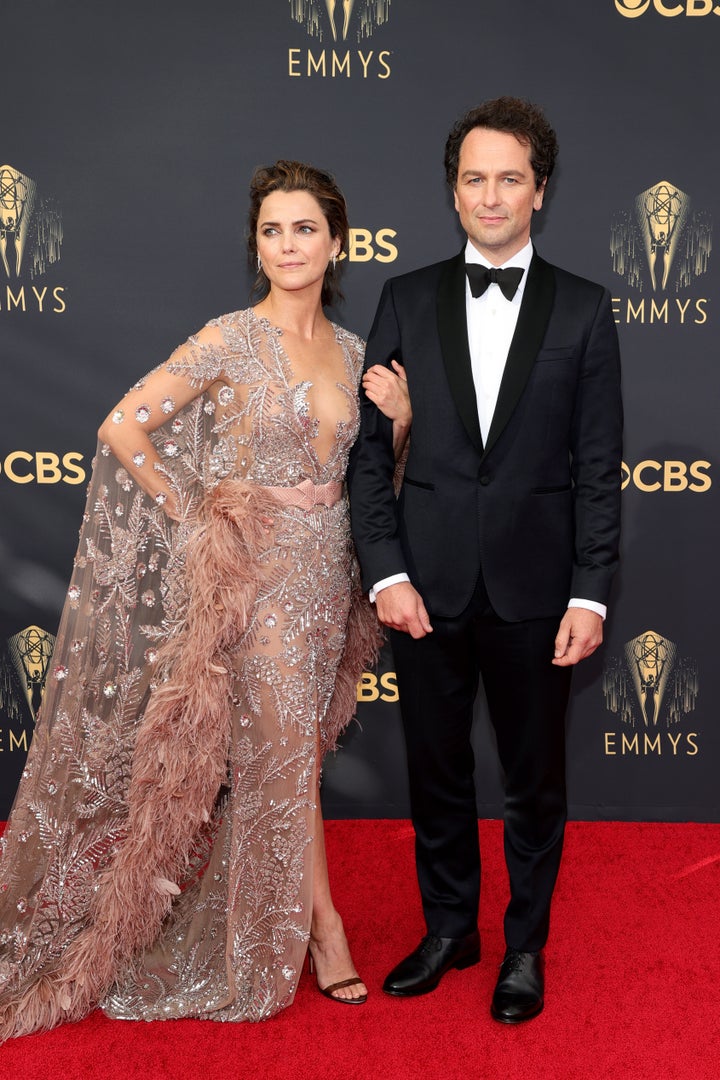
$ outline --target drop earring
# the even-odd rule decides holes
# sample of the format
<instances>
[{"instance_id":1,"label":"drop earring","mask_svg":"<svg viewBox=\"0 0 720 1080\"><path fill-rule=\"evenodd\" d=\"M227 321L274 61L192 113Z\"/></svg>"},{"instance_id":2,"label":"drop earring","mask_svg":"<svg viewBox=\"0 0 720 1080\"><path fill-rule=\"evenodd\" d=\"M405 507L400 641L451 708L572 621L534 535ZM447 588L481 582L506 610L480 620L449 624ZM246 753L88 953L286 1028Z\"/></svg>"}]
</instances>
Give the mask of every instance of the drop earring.
<instances>
[{"instance_id":1,"label":"drop earring","mask_svg":"<svg viewBox=\"0 0 720 1080\"><path fill-rule=\"evenodd\" d=\"M334 271L336 268L337 258L336 254L333 254L332 259L332 267Z\"/></svg>"},{"instance_id":2,"label":"drop earring","mask_svg":"<svg viewBox=\"0 0 720 1080\"><path fill-rule=\"evenodd\" d=\"M262 269L262 263L259 254L257 256L257 269L259 273Z\"/></svg>"}]
</instances>

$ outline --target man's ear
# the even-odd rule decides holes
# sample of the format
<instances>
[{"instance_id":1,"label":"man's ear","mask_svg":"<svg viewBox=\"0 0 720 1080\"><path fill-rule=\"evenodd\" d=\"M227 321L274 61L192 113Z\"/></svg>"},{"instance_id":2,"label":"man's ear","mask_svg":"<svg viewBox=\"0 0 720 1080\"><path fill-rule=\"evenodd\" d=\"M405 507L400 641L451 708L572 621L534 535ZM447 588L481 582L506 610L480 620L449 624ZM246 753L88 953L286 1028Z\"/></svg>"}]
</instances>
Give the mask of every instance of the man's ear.
<instances>
[{"instance_id":1,"label":"man's ear","mask_svg":"<svg viewBox=\"0 0 720 1080\"><path fill-rule=\"evenodd\" d=\"M542 206L547 183L547 178L544 178L536 190L533 205L535 211L539 211Z\"/></svg>"}]
</instances>

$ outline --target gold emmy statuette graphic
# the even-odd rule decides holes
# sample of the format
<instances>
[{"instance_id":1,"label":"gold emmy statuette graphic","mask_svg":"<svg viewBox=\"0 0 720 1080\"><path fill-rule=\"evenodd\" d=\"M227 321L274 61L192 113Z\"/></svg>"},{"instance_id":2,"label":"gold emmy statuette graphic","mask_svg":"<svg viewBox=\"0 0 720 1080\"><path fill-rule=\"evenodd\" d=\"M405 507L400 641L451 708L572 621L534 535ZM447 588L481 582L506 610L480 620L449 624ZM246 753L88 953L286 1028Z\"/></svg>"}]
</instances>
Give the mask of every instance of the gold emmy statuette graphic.
<instances>
[{"instance_id":1,"label":"gold emmy statuette graphic","mask_svg":"<svg viewBox=\"0 0 720 1080\"><path fill-rule=\"evenodd\" d=\"M19 277L29 234L36 194L36 186L34 181L9 165L2 165L0 169L0 255L8 278Z\"/></svg>"},{"instance_id":2,"label":"gold emmy statuette graphic","mask_svg":"<svg viewBox=\"0 0 720 1080\"><path fill-rule=\"evenodd\" d=\"M693 280L706 272L710 253L712 228L709 215L704 211L694 211L690 196L668 180L661 180L636 196L632 210L615 213L613 222L610 247L613 260L613 270L624 278L628 285L642 291L646 273L653 292L666 292L673 283L676 291L689 287Z\"/></svg>"},{"instance_id":3,"label":"gold emmy statuette graphic","mask_svg":"<svg viewBox=\"0 0 720 1080\"><path fill-rule=\"evenodd\" d=\"M662 291L666 288L671 265L677 248L677 244L688 213L690 202L689 196L664 180L642 193L636 200L636 211L643 235L653 291L658 289L658 272L660 277Z\"/></svg>"},{"instance_id":4,"label":"gold emmy statuette graphic","mask_svg":"<svg viewBox=\"0 0 720 1080\"><path fill-rule=\"evenodd\" d=\"M646 727L657 727L660 708L674 664L677 650L675 644L649 630L626 644L625 649L626 660Z\"/></svg>"},{"instance_id":5,"label":"gold emmy statuette graphic","mask_svg":"<svg viewBox=\"0 0 720 1080\"><path fill-rule=\"evenodd\" d=\"M346 40L350 21L350 17L354 4L354 0L342 0L343 25L342 26L342 40ZM337 42L338 37L335 19L336 7L340 6L336 0L326 0L326 6L330 19L333 38Z\"/></svg>"},{"instance_id":6,"label":"gold emmy statuette graphic","mask_svg":"<svg viewBox=\"0 0 720 1080\"><path fill-rule=\"evenodd\" d=\"M10 165L1 165L0 170L0 258L7 278L13 282L27 272L32 279L45 272L49 266L59 260L63 236L62 221L60 211L53 199L40 198L35 181Z\"/></svg>"},{"instance_id":7,"label":"gold emmy statuette graphic","mask_svg":"<svg viewBox=\"0 0 720 1080\"><path fill-rule=\"evenodd\" d=\"M47 672L55 641L55 637L34 624L21 631L8 640L9 655L34 721L41 703Z\"/></svg>"},{"instance_id":8,"label":"gold emmy statuette graphic","mask_svg":"<svg viewBox=\"0 0 720 1080\"><path fill-rule=\"evenodd\" d=\"M327 16L333 41L346 41L349 36L352 14L358 9L358 39L370 37L377 27L384 24L388 19L391 0L289 0L292 20L303 24L307 33L322 40L324 33L323 9Z\"/></svg>"},{"instance_id":9,"label":"gold emmy statuette graphic","mask_svg":"<svg viewBox=\"0 0 720 1080\"><path fill-rule=\"evenodd\" d=\"M688 658L679 657L676 643L654 630L648 630L625 643L622 657L609 657L603 675L603 689L608 710L619 714L622 722L635 728L638 715L642 726L647 729L657 728L663 715L668 728L677 723L694 708L698 692L697 664Z\"/></svg>"}]
</instances>

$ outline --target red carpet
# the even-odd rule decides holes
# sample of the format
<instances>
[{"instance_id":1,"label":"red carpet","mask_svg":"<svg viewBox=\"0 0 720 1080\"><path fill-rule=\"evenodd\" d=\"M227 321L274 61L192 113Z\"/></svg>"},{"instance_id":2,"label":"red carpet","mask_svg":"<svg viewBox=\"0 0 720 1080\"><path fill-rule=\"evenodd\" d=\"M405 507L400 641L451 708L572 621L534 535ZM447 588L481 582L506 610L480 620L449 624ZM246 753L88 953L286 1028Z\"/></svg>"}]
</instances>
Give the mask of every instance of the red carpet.
<instances>
[{"instance_id":1,"label":"red carpet","mask_svg":"<svg viewBox=\"0 0 720 1080\"><path fill-rule=\"evenodd\" d=\"M350 1008L322 999L306 973L292 1009L261 1025L228 1025L190 1021L149 1024L112 1022L97 1013L81 1023L12 1042L0 1048L1 1080L87 1080L146 1080L150 1078L242 1080L522 1080L715 1080L720 1074L720 960L716 933L720 922L720 825L571 823L555 904L551 943L547 950L546 1011L526 1025L505 1028L490 1019L488 1007L502 950L501 919L506 893L499 822L480 822L485 860L481 917L483 960L476 968L449 974L434 994L412 1000L390 999L379 990L384 973L421 937L422 924L413 871L412 834L407 822L328 822L328 850L336 902L343 915L359 969L370 986L371 998L364 1007Z\"/></svg>"}]
</instances>

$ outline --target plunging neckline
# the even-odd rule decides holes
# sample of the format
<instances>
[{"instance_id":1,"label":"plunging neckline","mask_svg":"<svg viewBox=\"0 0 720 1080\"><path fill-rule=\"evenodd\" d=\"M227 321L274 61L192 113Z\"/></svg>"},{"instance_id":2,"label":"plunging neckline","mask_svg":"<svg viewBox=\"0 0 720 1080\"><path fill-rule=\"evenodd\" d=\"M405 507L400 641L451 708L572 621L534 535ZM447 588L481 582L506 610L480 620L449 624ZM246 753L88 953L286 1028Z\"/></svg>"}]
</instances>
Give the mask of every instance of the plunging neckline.
<instances>
[{"instance_id":1,"label":"plunging neckline","mask_svg":"<svg viewBox=\"0 0 720 1080\"><path fill-rule=\"evenodd\" d=\"M324 473L334 460L342 434L352 422L353 418L351 403L352 397L355 392L353 385L354 372L349 351L344 340L342 328L332 320L328 320L332 329L336 345L340 348L346 381L335 380L334 386L342 392L345 403L350 406L345 417L336 419L333 439L326 459L321 458L316 445L321 427L321 419L315 412L311 412L311 403L308 390L317 385L312 379L299 378L289 354L281 340L285 333L282 328L273 324L267 316L260 315L251 307L251 314L265 334L274 344L274 350L281 367L284 385L290 393L300 391L308 411L307 423L316 429L316 435L308 437L306 445L316 463L319 473Z\"/></svg>"}]
</instances>

